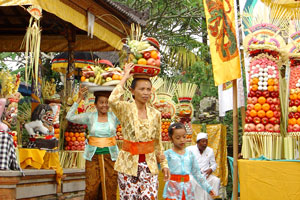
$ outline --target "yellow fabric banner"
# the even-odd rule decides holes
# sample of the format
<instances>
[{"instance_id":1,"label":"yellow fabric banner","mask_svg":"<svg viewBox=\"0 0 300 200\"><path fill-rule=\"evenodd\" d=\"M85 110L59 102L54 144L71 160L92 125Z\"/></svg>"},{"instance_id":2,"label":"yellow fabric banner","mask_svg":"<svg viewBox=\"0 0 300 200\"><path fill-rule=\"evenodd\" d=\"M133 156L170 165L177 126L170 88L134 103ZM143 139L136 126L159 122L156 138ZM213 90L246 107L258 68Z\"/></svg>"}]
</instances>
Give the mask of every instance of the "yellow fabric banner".
<instances>
[{"instance_id":1,"label":"yellow fabric banner","mask_svg":"<svg viewBox=\"0 0 300 200\"><path fill-rule=\"evenodd\" d=\"M209 40L210 49L213 68L214 78L215 84L216 86L241 77L240 59L239 57L238 42L236 36L235 19L234 0L203 0L204 4L207 25Z\"/></svg>"},{"instance_id":2,"label":"yellow fabric banner","mask_svg":"<svg viewBox=\"0 0 300 200\"><path fill-rule=\"evenodd\" d=\"M226 130L226 126L221 124L216 124L214 125L207 125L206 127L206 131L208 134L208 146L212 148L213 148L217 165L217 169L216 170L213 174L221 179L221 184L222 186L226 186L228 182L228 175L227 154L227 148L226 137L227 133ZM196 145L196 141L197 133L201 132L202 126L199 124L192 124L193 130L193 136L192 141L193 139L192 145Z\"/></svg>"}]
</instances>

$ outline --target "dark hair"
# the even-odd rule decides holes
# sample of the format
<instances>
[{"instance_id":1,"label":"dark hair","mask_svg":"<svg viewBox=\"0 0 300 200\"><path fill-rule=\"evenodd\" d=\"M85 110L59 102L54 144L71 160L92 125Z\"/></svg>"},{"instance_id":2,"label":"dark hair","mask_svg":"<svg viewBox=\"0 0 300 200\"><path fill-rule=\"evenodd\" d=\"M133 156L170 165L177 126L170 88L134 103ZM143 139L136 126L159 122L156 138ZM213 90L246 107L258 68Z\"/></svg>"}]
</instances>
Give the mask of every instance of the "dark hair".
<instances>
[{"instance_id":1,"label":"dark hair","mask_svg":"<svg viewBox=\"0 0 300 200\"><path fill-rule=\"evenodd\" d=\"M168 132L169 138L172 138L173 133L175 129L182 129L186 130L185 125L183 123L177 122L172 124L171 124L168 129Z\"/></svg>"},{"instance_id":2,"label":"dark hair","mask_svg":"<svg viewBox=\"0 0 300 200\"><path fill-rule=\"evenodd\" d=\"M111 93L110 91L96 91L98 92L94 92L95 100L94 104L97 104L97 102L99 98L99 97L103 96L104 97L110 98L109 97Z\"/></svg>"},{"instance_id":3,"label":"dark hair","mask_svg":"<svg viewBox=\"0 0 300 200\"><path fill-rule=\"evenodd\" d=\"M135 89L136 87L137 82L141 80L149 81L152 87L152 83L150 79L144 78L134 78L131 84L131 88L130 86L131 89Z\"/></svg>"}]
</instances>

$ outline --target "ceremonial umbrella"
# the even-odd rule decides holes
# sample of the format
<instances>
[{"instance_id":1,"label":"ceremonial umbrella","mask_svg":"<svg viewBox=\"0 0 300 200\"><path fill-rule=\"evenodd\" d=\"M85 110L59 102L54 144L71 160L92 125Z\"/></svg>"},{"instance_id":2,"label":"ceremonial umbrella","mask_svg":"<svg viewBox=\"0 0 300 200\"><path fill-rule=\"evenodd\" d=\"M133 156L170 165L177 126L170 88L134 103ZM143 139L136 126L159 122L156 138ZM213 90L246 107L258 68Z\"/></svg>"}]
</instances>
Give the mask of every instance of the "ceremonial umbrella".
<instances>
[{"instance_id":1,"label":"ceremonial umbrella","mask_svg":"<svg viewBox=\"0 0 300 200\"><path fill-rule=\"evenodd\" d=\"M83 68L86 66L95 64L95 59L99 59L100 58L96 55L90 52L74 52L74 64L75 68ZM68 65L68 52L64 52L54 57L52 61L51 69L54 71L59 72L66 73Z\"/></svg>"}]
</instances>

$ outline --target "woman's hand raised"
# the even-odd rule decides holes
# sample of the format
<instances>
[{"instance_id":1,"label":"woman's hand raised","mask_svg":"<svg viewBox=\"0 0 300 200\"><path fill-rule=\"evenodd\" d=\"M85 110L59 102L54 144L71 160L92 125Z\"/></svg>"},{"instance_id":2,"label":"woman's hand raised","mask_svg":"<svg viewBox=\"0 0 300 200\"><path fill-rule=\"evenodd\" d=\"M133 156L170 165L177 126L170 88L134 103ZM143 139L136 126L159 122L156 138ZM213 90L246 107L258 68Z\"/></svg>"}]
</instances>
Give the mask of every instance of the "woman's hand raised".
<instances>
[{"instance_id":1,"label":"woman's hand raised","mask_svg":"<svg viewBox=\"0 0 300 200\"><path fill-rule=\"evenodd\" d=\"M132 63L126 63L124 67L124 77L128 79L129 77L130 79L131 74L130 73L134 66L134 64Z\"/></svg>"},{"instance_id":2,"label":"woman's hand raised","mask_svg":"<svg viewBox=\"0 0 300 200\"><path fill-rule=\"evenodd\" d=\"M124 75L122 79L119 84L119 86L120 84L123 88L126 82L132 75L131 73L130 75L131 70L134 68L134 64L132 63L126 63L124 67Z\"/></svg>"},{"instance_id":3,"label":"woman's hand raised","mask_svg":"<svg viewBox=\"0 0 300 200\"><path fill-rule=\"evenodd\" d=\"M88 92L88 88L83 86L80 84L79 89L77 103L79 104L85 97Z\"/></svg>"}]
</instances>

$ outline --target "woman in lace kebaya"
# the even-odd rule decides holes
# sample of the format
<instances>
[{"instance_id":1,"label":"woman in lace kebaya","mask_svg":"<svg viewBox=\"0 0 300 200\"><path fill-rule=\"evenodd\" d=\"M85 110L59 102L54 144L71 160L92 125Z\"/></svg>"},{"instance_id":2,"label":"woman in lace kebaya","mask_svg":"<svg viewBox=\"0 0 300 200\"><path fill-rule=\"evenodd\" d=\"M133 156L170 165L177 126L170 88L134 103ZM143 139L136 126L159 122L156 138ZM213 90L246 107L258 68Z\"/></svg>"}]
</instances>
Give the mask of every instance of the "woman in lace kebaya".
<instances>
[{"instance_id":1,"label":"woman in lace kebaya","mask_svg":"<svg viewBox=\"0 0 300 200\"><path fill-rule=\"evenodd\" d=\"M163 153L163 149L161 139L161 113L147 104L151 95L152 85L150 79L135 79L132 81L131 90L135 100L131 103L120 100L124 93L124 84L130 76L130 72L133 67L133 64L126 64L124 70L124 75L119 85L116 86L109 98L109 105L120 121L122 128L122 133L124 138L122 147L115 165L115 170L118 171L118 180L120 195L120 200L124 200L128 199L132 200L137 199L157 199L158 189L158 165L156 156ZM169 172L166 160L164 160L161 164L165 179L168 179Z\"/></svg>"},{"instance_id":2,"label":"woman in lace kebaya","mask_svg":"<svg viewBox=\"0 0 300 200\"><path fill-rule=\"evenodd\" d=\"M174 123L169 127L168 131L170 140L173 144L173 148L166 151L164 153L169 166L171 175L170 180L167 181L165 185L163 196L167 200L195 200L192 184L189 178L190 173L203 189L207 192L212 196L215 196L211 186L207 182L204 176L202 175L196 159L192 152L185 149L186 137L186 131L185 126L181 123Z\"/></svg>"},{"instance_id":3,"label":"woman in lace kebaya","mask_svg":"<svg viewBox=\"0 0 300 200\"><path fill-rule=\"evenodd\" d=\"M84 158L86 159L86 179L85 200L98 200L96 199L109 200L116 199L117 187L117 173L114 169L114 164L118 156L119 150L116 143L116 127L119 122L115 115L111 112L107 112L109 108L108 103L108 98L111 92L103 91L98 91L94 93L95 97L95 106L98 111L86 113L76 115L75 113L79 104L87 92L87 88L80 86L78 98L77 102L74 103L67 115L67 120L79 124L87 124L89 132L88 145L85 146Z\"/></svg>"}]
</instances>

